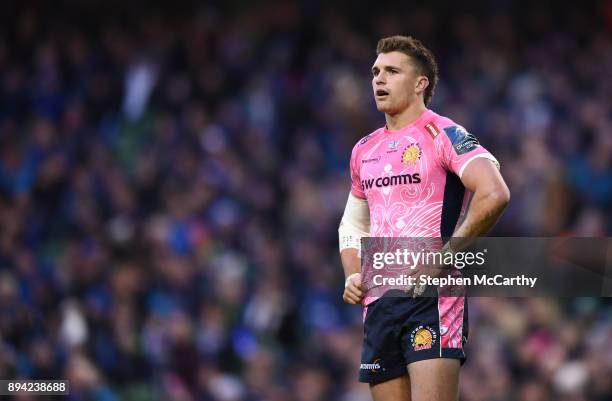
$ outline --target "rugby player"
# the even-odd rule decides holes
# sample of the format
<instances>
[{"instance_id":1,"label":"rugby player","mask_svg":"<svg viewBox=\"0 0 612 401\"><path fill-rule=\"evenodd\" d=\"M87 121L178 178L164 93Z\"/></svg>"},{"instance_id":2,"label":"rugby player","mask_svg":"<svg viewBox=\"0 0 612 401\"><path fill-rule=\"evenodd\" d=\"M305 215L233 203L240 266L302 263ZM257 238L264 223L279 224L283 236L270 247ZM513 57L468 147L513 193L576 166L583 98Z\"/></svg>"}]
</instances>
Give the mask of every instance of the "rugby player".
<instances>
[{"instance_id":1,"label":"rugby player","mask_svg":"<svg viewBox=\"0 0 612 401\"><path fill-rule=\"evenodd\" d=\"M463 239L485 235L497 221L510 199L510 193L499 171L499 165L494 156L481 146L475 136L455 122L428 109L438 78L437 64L431 52L416 39L404 36L393 36L379 40L376 51L377 57L372 67L372 87L377 107L385 115L386 125L363 138L353 148L350 163L352 186L339 229L340 253L346 279L343 298L348 304L364 304L364 339L359 380L369 384L374 401L458 401L459 370L465 359L464 347L468 335L466 298L462 297L385 297L381 298L365 297L361 284L360 237L428 237L453 238L444 246L450 250Z\"/></svg>"}]
</instances>

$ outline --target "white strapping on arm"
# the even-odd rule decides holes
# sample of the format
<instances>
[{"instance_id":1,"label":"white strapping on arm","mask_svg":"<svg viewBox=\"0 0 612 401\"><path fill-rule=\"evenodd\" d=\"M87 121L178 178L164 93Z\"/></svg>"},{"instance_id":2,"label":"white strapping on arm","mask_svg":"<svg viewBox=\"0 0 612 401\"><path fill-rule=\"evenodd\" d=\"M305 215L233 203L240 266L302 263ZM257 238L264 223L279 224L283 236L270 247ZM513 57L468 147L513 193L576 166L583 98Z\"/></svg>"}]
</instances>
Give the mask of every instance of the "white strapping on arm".
<instances>
[{"instance_id":1,"label":"white strapping on arm","mask_svg":"<svg viewBox=\"0 0 612 401\"><path fill-rule=\"evenodd\" d=\"M349 195L343 216L338 230L339 234L339 248L341 252L343 249L352 248L361 250L361 237L369 237L370 223L370 218L367 200L358 198L351 193Z\"/></svg>"},{"instance_id":2,"label":"white strapping on arm","mask_svg":"<svg viewBox=\"0 0 612 401\"><path fill-rule=\"evenodd\" d=\"M499 162L492 154L488 153L481 153L472 157L466 162L464 163L459 172L459 178L461 178L465 169L468 165L470 163L474 160L478 158L486 158L492 161L499 171L500 169L500 164Z\"/></svg>"}]
</instances>

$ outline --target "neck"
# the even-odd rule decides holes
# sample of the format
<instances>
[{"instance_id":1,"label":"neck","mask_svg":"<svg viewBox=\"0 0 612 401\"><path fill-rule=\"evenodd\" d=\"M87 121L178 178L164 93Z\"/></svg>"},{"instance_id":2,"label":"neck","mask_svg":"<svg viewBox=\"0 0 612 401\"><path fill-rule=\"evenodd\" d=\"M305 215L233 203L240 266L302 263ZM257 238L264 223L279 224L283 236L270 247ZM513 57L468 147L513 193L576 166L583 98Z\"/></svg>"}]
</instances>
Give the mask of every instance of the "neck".
<instances>
[{"instance_id":1,"label":"neck","mask_svg":"<svg viewBox=\"0 0 612 401\"><path fill-rule=\"evenodd\" d=\"M401 129L411 124L419 118L427 109L422 102L413 102L412 104L400 112L396 113L392 115L386 113L385 116L387 128L388 129L393 131Z\"/></svg>"}]
</instances>

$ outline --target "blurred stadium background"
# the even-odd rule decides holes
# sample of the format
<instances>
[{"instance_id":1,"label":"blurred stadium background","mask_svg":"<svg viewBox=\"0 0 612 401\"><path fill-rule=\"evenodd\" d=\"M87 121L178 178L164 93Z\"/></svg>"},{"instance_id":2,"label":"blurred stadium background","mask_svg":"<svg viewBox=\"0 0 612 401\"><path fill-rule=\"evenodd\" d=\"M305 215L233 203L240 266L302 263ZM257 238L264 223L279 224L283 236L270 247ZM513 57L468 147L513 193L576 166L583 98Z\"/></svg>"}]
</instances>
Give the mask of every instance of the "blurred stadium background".
<instances>
[{"instance_id":1,"label":"blurred stadium background","mask_svg":"<svg viewBox=\"0 0 612 401\"><path fill-rule=\"evenodd\" d=\"M371 98L369 72L377 39L395 33L412 34L434 50L441 68L441 81L431 107L469 128L498 157L514 198L493 235L512 236L610 236L612 221L612 1L575 2L489 0L470 5L421 0L392 6L338 1L225 3L114 1L27 1L2 3L0 47L0 378L70 379L72 388L70 400L353 401L369 400L367 386L357 383L361 338L361 310L341 303L342 275L337 249L337 226L349 189L348 160L353 143L384 123ZM612 302L605 299L479 299L471 300L469 358L462 372L462 401L609 401L612 397Z\"/></svg>"}]
</instances>

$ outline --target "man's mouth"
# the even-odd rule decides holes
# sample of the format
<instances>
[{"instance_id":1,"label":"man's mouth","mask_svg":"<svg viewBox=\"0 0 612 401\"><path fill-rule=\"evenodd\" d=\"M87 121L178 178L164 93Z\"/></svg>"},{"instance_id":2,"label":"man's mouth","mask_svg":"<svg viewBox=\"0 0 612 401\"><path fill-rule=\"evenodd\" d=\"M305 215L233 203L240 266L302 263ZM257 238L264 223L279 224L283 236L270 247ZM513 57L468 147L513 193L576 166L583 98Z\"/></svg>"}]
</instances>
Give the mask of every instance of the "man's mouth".
<instances>
[{"instance_id":1,"label":"man's mouth","mask_svg":"<svg viewBox=\"0 0 612 401\"><path fill-rule=\"evenodd\" d=\"M375 91L377 97L384 97L390 94L385 90L381 89L379 89Z\"/></svg>"}]
</instances>

